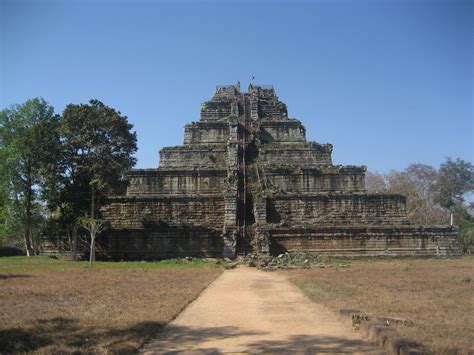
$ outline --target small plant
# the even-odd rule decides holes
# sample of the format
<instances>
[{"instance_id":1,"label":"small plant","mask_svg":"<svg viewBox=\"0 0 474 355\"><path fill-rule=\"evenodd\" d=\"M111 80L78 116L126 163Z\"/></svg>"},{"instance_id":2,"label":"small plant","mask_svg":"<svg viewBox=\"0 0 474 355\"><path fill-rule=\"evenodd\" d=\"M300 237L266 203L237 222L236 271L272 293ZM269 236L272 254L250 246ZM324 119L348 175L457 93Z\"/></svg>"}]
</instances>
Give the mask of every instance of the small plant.
<instances>
[{"instance_id":1,"label":"small plant","mask_svg":"<svg viewBox=\"0 0 474 355\"><path fill-rule=\"evenodd\" d=\"M85 217L78 220L79 224L86 230L87 230L90 235L90 250L89 267L92 267L92 263L95 259L95 243L96 239L108 226L108 221L101 219L97 219Z\"/></svg>"},{"instance_id":2,"label":"small plant","mask_svg":"<svg viewBox=\"0 0 474 355\"><path fill-rule=\"evenodd\" d=\"M466 283L470 283L472 279L471 276L466 275L466 276L463 277L462 282Z\"/></svg>"},{"instance_id":3,"label":"small plant","mask_svg":"<svg viewBox=\"0 0 474 355\"><path fill-rule=\"evenodd\" d=\"M403 270L405 272L407 272L411 271L411 267L408 265L404 267Z\"/></svg>"}]
</instances>

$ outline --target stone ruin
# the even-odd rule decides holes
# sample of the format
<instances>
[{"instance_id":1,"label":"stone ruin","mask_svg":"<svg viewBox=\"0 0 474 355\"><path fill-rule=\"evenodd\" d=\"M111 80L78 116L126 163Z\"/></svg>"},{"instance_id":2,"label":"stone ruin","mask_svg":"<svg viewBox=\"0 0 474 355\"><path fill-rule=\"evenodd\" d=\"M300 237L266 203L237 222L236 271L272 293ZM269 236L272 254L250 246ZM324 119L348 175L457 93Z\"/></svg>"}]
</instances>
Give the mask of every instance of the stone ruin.
<instances>
[{"instance_id":1,"label":"stone ruin","mask_svg":"<svg viewBox=\"0 0 474 355\"><path fill-rule=\"evenodd\" d=\"M110 221L112 228L100 238L102 252L111 259L158 259L189 256L208 257L234 257L238 255L256 254L265 256L298 251L347 257L358 256L445 256L458 254L457 231L452 227L410 225L406 213L406 199L403 195L367 193L365 189L365 166L332 165L332 145L306 141L305 128L299 119L288 118L287 106L277 97L273 86L250 85L247 92L241 92L239 85L217 86L211 100L201 104L200 121L185 125L184 145L162 148L159 167L155 169L133 169L129 175L129 186L125 196L110 197L101 211L103 217Z\"/></svg>"}]
</instances>

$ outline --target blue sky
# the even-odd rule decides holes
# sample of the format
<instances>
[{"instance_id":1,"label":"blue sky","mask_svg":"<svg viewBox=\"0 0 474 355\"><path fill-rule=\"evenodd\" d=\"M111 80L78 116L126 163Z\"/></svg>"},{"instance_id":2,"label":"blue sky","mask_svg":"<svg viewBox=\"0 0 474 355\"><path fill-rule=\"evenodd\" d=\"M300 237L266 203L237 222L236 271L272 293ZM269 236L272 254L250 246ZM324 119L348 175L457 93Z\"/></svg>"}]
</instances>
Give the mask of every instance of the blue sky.
<instances>
[{"instance_id":1,"label":"blue sky","mask_svg":"<svg viewBox=\"0 0 474 355\"><path fill-rule=\"evenodd\" d=\"M279 98L288 104L289 116L303 120L309 139L334 145L333 160L335 164L367 165L370 171L386 172L391 169L402 169L414 161L437 166L448 156L473 161L473 2L466 0L360 0L285 1L96 1L0 0L0 109L36 96L44 97L60 113L68 103L80 103L96 98L124 113L135 126L139 139L138 167L157 167L158 151L165 146L182 144L184 123L198 120L200 103L210 97L216 85L240 82L245 89L253 75L257 84L274 84Z\"/></svg>"}]
</instances>

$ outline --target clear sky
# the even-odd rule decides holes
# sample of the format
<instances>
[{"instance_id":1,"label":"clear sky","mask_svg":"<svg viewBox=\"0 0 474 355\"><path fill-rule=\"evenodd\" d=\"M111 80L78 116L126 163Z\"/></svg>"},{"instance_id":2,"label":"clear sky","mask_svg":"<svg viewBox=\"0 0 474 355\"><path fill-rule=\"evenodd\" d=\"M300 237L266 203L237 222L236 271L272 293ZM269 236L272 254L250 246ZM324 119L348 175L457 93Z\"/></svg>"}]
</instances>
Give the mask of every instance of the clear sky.
<instances>
[{"instance_id":1,"label":"clear sky","mask_svg":"<svg viewBox=\"0 0 474 355\"><path fill-rule=\"evenodd\" d=\"M157 167L159 149L165 146L182 144L184 123L198 120L200 103L210 98L216 85L240 82L245 89L253 75L255 84L273 84L281 100L288 104L289 116L303 120L309 139L334 145L333 160L335 164L367 165L369 170L383 172L393 169L403 169L411 162L421 162L437 167L448 156L473 161L473 0L356 0L286 1L100 1L0 0L0 109L39 95L44 98L60 113L68 103L80 103L96 98L126 114L137 131L139 146L137 167Z\"/></svg>"}]
</instances>

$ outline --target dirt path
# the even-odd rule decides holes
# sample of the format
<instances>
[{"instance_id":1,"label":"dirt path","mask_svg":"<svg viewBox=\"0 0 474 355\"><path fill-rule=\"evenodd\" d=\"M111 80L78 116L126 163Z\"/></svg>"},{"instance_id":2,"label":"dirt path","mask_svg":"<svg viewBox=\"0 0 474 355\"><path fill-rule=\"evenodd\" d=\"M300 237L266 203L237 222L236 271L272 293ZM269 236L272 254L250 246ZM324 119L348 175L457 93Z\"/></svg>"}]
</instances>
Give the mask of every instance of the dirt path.
<instances>
[{"instance_id":1,"label":"dirt path","mask_svg":"<svg viewBox=\"0 0 474 355\"><path fill-rule=\"evenodd\" d=\"M311 353L318 352L341 353L381 353L378 348L370 345L365 341L347 324L338 321L332 313L322 306L310 301L281 275L245 267L226 271L203 292L198 299L191 304L171 323L160 333L158 338L141 350L146 353L166 352L210 353L214 354L234 352L304 352Z\"/></svg>"}]
</instances>

